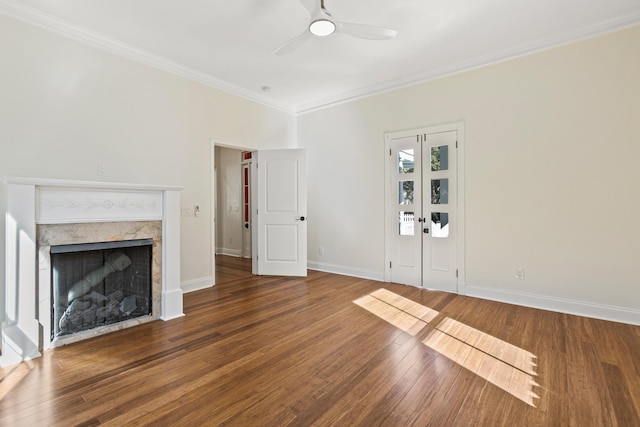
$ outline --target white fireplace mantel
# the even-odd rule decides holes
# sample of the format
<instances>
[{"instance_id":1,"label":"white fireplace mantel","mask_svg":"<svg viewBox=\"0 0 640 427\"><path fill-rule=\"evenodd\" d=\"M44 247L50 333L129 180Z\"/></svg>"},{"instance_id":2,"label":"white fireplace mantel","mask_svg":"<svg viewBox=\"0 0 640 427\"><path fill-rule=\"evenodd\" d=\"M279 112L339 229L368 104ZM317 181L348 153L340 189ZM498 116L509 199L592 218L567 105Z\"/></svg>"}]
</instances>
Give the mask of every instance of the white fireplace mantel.
<instances>
[{"instance_id":1,"label":"white fireplace mantel","mask_svg":"<svg viewBox=\"0 0 640 427\"><path fill-rule=\"evenodd\" d=\"M43 329L38 312L39 299L37 282L38 256L36 225L45 224L60 224L139 221L162 221L162 274L161 319L167 320L183 316L182 291L180 285L180 193L182 187L101 182L59 180L13 177L4 177L2 181L6 198L5 229L5 242L4 309L1 313L2 354L0 358L0 365L5 366L40 356L43 348Z\"/></svg>"}]
</instances>

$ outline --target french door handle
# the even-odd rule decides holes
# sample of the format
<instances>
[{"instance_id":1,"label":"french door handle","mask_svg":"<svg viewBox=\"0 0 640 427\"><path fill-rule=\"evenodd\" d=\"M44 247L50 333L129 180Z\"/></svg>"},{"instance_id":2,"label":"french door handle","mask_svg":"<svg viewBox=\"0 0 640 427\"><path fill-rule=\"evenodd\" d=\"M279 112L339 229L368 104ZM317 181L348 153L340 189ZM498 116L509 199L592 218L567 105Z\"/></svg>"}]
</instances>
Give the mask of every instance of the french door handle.
<instances>
[{"instance_id":1,"label":"french door handle","mask_svg":"<svg viewBox=\"0 0 640 427\"><path fill-rule=\"evenodd\" d=\"M429 228L424 228L423 231L423 233L428 234L429 234Z\"/></svg>"}]
</instances>

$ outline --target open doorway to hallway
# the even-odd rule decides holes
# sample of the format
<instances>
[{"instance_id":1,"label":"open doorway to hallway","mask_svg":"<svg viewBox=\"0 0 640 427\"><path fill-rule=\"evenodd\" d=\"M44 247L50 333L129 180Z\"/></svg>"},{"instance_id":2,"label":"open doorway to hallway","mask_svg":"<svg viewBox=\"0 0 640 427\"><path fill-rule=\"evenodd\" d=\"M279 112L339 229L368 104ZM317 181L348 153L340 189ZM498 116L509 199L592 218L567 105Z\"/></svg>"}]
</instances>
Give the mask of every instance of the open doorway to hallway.
<instances>
[{"instance_id":1,"label":"open doorway to hallway","mask_svg":"<svg viewBox=\"0 0 640 427\"><path fill-rule=\"evenodd\" d=\"M251 275L252 266L251 239L251 190L250 186L251 178L251 152L239 149L224 147L216 145L214 155L214 187L215 267L215 284Z\"/></svg>"}]
</instances>

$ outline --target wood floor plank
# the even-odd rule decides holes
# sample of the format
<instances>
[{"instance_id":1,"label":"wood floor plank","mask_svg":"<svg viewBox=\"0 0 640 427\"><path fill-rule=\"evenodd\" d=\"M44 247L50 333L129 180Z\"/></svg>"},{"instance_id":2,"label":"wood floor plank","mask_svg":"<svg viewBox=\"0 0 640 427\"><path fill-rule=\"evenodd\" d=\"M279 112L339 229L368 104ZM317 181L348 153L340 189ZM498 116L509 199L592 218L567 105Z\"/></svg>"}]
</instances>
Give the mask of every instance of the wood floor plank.
<instances>
[{"instance_id":1,"label":"wood floor plank","mask_svg":"<svg viewBox=\"0 0 640 427\"><path fill-rule=\"evenodd\" d=\"M631 416L638 411L634 405L627 380L620 370L618 366L606 363L602 363L604 374L607 384L616 420L618 425L632 425L638 420Z\"/></svg>"},{"instance_id":2,"label":"wood floor plank","mask_svg":"<svg viewBox=\"0 0 640 427\"><path fill-rule=\"evenodd\" d=\"M137 425L321 426L338 425L363 426L576 425L640 425L640 327L527 308L439 292L310 270L307 278L249 276L243 259L230 259L218 269L228 280L210 288L184 295L184 317L167 321L156 321L44 352L44 357L17 366L0 369L0 426ZM364 307L356 302L378 300Z\"/></svg>"}]
</instances>

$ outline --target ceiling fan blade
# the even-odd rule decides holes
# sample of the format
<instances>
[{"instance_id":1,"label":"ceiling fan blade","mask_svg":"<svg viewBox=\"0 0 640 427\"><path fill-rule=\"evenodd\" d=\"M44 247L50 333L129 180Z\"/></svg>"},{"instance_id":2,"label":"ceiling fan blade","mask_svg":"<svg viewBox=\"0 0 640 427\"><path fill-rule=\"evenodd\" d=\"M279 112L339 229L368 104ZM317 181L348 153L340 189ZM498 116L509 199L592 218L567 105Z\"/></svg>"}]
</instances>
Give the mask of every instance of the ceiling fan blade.
<instances>
[{"instance_id":1,"label":"ceiling fan blade","mask_svg":"<svg viewBox=\"0 0 640 427\"><path fill-rule=\"evenodd\" d=\"M392 29L364 24L350 23L343 23L337 22L336 25L339 32L359 38L373 40L385 40L394 38L398 32Z\"/></svg>"},{"instance_id":2,"label":"ceiling fan blade","mask_svg":"<svg viewBox=\"0 0 640 427\"><path fill-rule=\"evenodd\" d=\"M296 37L285 42L276 48L273 52L273 54L282 55L290 52L296 49L304 44L311 37L311 33L306 30Z\"/></svg>"}]
</instances>

